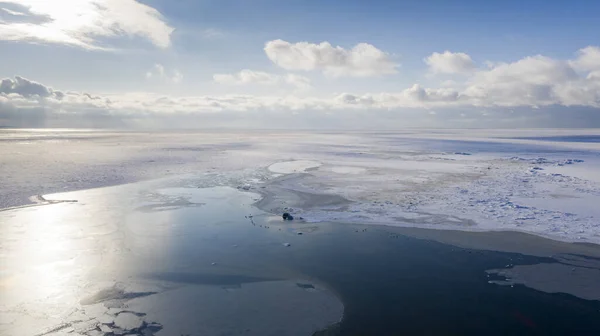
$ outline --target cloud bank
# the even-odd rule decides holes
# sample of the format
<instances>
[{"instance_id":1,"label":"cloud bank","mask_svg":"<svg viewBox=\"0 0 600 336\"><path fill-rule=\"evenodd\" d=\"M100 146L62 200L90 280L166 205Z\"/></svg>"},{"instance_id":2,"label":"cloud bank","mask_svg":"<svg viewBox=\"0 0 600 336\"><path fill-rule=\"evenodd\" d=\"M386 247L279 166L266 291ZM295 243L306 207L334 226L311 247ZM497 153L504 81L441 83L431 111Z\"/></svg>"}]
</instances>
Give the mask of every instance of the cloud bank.
<instances>
[{"instance_id":1,"label":"cloud bank","mask_svg":"<svg viewBox=\"0 0 600 336\"><path fill-rule=\"evenodd\" d=\"M308 89L311 87L310 80L306 77L294 74L278 75L265 72L249 70L250 69L244 69L237 73L233 74L215 74L213 77L214 82L219 84L234 85L250 85L254 84L275 86L274 85L288 84L298 89Z\"/></svg>"},{"instance_id":2,"label":"cloud bank","mask_svg":"<svg viewBox=\"0 0 600 336\"><path fill-rule=\"evenodd\" d=\"M56 90L46 85L19 76L0 80L0 125L34 126L52 121L58 123L70 120L80 121L107 122L114 119L119 124L144 123L150 120L172 123L196 120L183 126L208 125L197 120L240 122L256 122L262 115L267 126L275 116L290 115L306 117L306 121L322 126L321 121L337 115L340 126L360 115L363 120L356 125L366 127L380 123L387 118L400 127L419 121L428 126L439 124L448 125L449 120L473 127L487 123L497 127L502 120L509 120L517 126L596 126L600 126L600 47L590 46L577 51L572 59L560 60L540 55L530 56L511 62L486 63L486 67L477 67L468 54L446 52L433 54L424 60L434 72L446 74L461 74L461 81L438 87L426 87L417 83L402 90L389 92L321 94L315 96L290 94L278 96L224 95L169 96L152 93L96 94L74 91ZM277 51L276 61L294 69L311 69L315 71L359 71L363 75L365 70L347 59L321 55L312 51L298 54L307 45L282 42L275 43L295 50L289 60ZM293 73L281 75L246 69L234 74L216 74L212 80L223 85L247 85L288 86L295 89L310 87L310 79ZM181 74L168 75L163 66L158 64L146 75L151 79L156 77L174 82L181 81ZM337 53L345 54L349 51L331 47ZM330 45L321 43L321 49L330 50ZM301 61L295 66L291 59ZM390 123L383 123L382 127L389 127Z\"/></svg>"}]
</instances>

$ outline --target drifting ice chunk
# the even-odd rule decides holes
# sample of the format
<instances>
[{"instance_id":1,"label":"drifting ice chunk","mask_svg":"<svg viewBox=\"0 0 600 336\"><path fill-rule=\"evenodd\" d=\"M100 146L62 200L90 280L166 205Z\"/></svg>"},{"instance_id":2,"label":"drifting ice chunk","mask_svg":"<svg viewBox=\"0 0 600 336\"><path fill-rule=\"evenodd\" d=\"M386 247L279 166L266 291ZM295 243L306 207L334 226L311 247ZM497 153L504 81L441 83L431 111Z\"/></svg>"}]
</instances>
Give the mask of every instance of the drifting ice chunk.
<instances>
[{"instance_id":1,"label":"drifting ice chunk","mask_svg":"<svg viewBox=\"0 0 600 336\"><path fill-rule=\"evenodd\" d=\"M132 313L125 312L118 315L114 322L114 325L119 328L125 330L131 330L141 328L144 322L142 318Z\"/></svg>"},{"instance_id":2,"label":"drifting ice chunk","mask_svg":"<svg viewBox=\"0 0 600 336\"><path fill-rule=\"evenodd\" d=\"M112 328L106 325L102 324L99 327L102 332L107 333L111 333L113 332Z\"/></svg>"}]
</instances>

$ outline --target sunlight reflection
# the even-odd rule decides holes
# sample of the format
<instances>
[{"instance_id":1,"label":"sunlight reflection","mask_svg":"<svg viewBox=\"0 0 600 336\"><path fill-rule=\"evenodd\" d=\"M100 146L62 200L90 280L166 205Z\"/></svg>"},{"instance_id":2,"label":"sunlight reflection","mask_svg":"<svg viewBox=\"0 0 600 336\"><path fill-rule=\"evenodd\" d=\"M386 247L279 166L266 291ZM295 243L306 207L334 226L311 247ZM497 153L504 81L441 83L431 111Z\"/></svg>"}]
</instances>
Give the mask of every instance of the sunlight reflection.
<instances>
[{"instance_id":1,"label":"sunlight reflection","mask_svg":"<svg viewBox=\"0 0 600 336\"><path fill-rule=\"evenodd\" d=\"M75 240L81 235L73 221L78 209L71 204L54 204L18 210L20 216L15 216L8 212L0 214L0 220L3 224L3 232L1 245L2 253L6 259L3 265L5 278L1 281L2 291L8 291L6 297L22 300L26 298L34 299L44 298L49 299L58 295L64 300L65 289L72 281L73 272L76 268L75 259L77 255L75 249Z\"/></svg>"}]
</instances>

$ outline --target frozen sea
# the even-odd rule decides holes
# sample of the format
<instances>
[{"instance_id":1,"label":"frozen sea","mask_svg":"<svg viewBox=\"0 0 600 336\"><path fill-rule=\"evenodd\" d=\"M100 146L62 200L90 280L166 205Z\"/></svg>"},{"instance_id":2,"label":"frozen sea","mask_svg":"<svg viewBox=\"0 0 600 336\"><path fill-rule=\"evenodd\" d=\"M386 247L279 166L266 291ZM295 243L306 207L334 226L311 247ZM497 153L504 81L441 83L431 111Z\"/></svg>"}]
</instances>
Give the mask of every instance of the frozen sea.
<instances>
[{"instance_id":1,"label":"frozen sea","mask_svg":"<svg viewBox=\"0 0 600 336\"><path fill-rule=\"evenodd\" d=\"M550 334L596 335L600 330L600 142L600 130L541 130L410 130L394 132L225 131L171 132L136 132L80 130L0 130L0 335L243 335ZM291 223L281 219L283 211L296 217Z\"/></svg>"},{"instance_id":2,"label":"frozen sea","mask_svg":"<svg viewBox=\"0 0 600 336\"><path fill-rule=\"evenodd\" d=\"M600 177L600 130L542 130L417 130L389 133L257 131L245 132L220 131L159 133L70 130L1 130L0 135L1 171L0 208L7 208L31 203L32 196L121 184L187 174L207 176L211 182L206 185L258 188L281 175L291 173L276 183L278 189L336 195L349 201L341 207L315 203L295 210L309 222L336 222L420 227L472 231L491 231L504 230L526 232L558 240L600 243ZM270 212L279 213L286 204L271 204Z\"/></svg>"}]
</instances>

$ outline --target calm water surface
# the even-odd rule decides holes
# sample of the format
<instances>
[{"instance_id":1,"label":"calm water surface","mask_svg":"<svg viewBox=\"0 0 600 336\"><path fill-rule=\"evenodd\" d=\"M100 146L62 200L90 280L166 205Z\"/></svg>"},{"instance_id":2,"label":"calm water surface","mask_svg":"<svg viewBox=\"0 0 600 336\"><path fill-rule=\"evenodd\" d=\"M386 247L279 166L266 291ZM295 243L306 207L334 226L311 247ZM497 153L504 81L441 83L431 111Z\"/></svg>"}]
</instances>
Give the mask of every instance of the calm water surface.
<instances>
[{"instance_id":1,"label":"calm water surface","mask_svg":"<svg viewBox=\"0 0 600 336\"><path fill-rule=\"evenodd\" d=\"M167 188L163 186L138 184L57 195L53 199L74 200L78 203L61 203L0 212L2 231L0 253L3 269L1 274L0 332L7 335L59 334L81 326L73 316L76 310L93 317L90 329L79 333L83 335L111 335L102 331L100 322L113 308L114 317L130 315L132 329L158 335L201 335L235 331L250 334L257 330L269 330L269 325L299 330L301 325L310 323L330 325L336 321L336 302L343 302L343 320L323 334L360 335L499 335L600 334L600 302L583 300L570 295L544 293L520 285L502 286L493 283L486 271L507 266L557 262L553 259L510 253L467 249L402 235L396 229L387 227L285 222L250 206L258 196L228 188ZM260 309L276 302L268 312L273 318L257 321L244 316L263 316ZM203 317L214 320L223 315L229 316L207 331ZM272 334L296 334L288 330L271 330ZM332 312L330 320L314 318ZM241 331L234 328L239 325L249 326ZM103 325L115 327L115 320ZM90 307L102 312L95 316ZM225 297L238 291L237 297Z\"/></svg>"}]
</instances>

